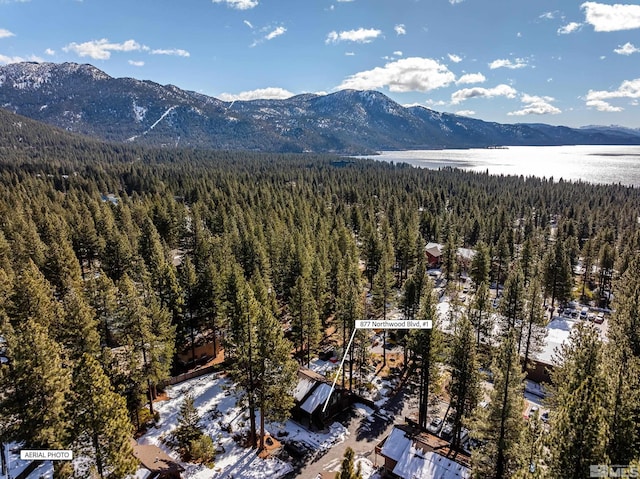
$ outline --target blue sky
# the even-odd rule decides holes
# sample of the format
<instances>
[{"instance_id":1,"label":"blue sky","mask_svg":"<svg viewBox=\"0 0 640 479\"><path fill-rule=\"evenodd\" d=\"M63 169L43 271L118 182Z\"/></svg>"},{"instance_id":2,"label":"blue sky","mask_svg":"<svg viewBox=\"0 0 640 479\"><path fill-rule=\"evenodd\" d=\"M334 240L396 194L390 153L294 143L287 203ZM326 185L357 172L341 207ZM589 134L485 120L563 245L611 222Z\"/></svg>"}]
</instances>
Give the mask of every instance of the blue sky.
<instances>
[{"instance_id":1,"label":"blue sky","mask_svg":"<svg viewBox=\"0 0 640 479\"><path fill-rule=\"evenodd\" d=\"M26 60L91 63L114 77L131 77L169 84L224 99L281 98L305 92L328 93L344 88L380 90L402 105L418 104L435 109L503 123L534 122L569 125L614 124L640 128L640 2L620 0L605 3L564 0L125 0L0 0L0 64Z\"/></svg>"}]
</instances>

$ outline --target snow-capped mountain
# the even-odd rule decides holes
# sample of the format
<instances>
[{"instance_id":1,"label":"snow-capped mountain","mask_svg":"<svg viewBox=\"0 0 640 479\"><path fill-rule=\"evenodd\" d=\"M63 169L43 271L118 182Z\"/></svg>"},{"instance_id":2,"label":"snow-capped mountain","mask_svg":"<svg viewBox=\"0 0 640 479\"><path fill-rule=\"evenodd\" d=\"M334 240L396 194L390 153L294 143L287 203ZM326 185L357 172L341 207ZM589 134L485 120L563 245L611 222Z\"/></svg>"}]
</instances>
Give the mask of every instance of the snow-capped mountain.
<instances>
[{"instance_id":1,"label":"snow-capped mountain","mask_svg":"<svg viewBox=\"0 0 640 479\"><path fill-rule=\"evenodd\" d=\"M419 106L403 107L380 92L345 90L325 95L303 94L284 100L222 101L212 97L166 85L129 78L113 78L89 64L19 63L0 67L0 106L16 113L72 131L110 140L154 145L273 151L306 151L352 153L391 149L466 147L481 147L497 145L622 144L640 144L640 131L594 127L575 129L538 124L498 124L435 111Z\"/></svg>"}]
</instances>

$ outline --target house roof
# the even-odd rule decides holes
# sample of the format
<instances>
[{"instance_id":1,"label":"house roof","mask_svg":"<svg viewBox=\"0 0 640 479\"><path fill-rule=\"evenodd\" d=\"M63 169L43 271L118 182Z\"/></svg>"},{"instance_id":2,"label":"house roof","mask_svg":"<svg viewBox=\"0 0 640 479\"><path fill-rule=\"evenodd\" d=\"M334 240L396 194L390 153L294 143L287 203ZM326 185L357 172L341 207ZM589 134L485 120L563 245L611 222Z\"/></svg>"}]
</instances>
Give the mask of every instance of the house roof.
<instances>
[{"instance_id":1,"label":"house roof","mask_svg":"<svg viewBox=\"0 0 640 479\"><path fill-rule=\"evenodd\" d=\"M470 479L469 459L467 455L451 450L448 442L438 437L420 430L409 425L396 425L389 436L385 439L380 454L396 462L392 472L399 477L405 479Z\"/></svg>"},{"instance_id":2,"label":"house roof","mask_svg":"<svg viewBox=\"0 0 640 479\"><path fill-rule=\"evenodd\" d=\"M295 400L299 402L303 400L304 398L314 386L316 383L316 381L310 379L304 378L300 378L296 387L293 394Z\"/></svg>"},{"instance_id":3,"label":"house roof","mask_svg":"<svg viewBox=\"0 0 640 479\"><path fill-rule=\"evenodd\" d=\"M411 440L408 438L403 430L394 427L391 433L385 441L380 453L385 456L393 460L398 461L400 460L405 450L411 446Z\"/></svg>"},{"instance_id":4,"label":"house roof","mask_svg":"<svg viewBox=\"0 0 640 479\"><path fill-rule=\"evenodd\" d=\"M442 255L442 250L443 246L441 244L437 243L431 243L431 242L426 245L425 250L427 253L434 257L438 257Z\"/></svg>"},{"instance_id":5,"label":"house roof","mask_svg":"<svg viewBox=\"0 0 640 479\"><path fill-rule=\"evenodd\" d=\"M397 463L392 472L402 479L467 479L471 477L470 470L466 467L450 459L444 457L432 451L424 452L421 448L410 445L403 453L401 458Z\"/></svg>"},{"instance_id":6,"label":"house roof","mask_svg":"<svg viewBox=\"0 0 640 479\"><path fill-rule=\"evenodd\" d=\"M301 409L306 412L312 414L320 405L324 403L329 396L331 392L331 386L325 383L322 383L312 392L302 405Z\"/></svg>"},{"instance_id":7,"label":"house roof","mask_svg":"<svg viewBox=\"0 0 640 479\"><path fill-rule=\"evenodd\" d=\"M139 460L143 467L144 467L152 472L167 473L176 471L179 472L183 471L184 469L178 462L157 446L153 445L139 444L134 440L132 440L133 455Z\"/></svg>"}]
</instances>

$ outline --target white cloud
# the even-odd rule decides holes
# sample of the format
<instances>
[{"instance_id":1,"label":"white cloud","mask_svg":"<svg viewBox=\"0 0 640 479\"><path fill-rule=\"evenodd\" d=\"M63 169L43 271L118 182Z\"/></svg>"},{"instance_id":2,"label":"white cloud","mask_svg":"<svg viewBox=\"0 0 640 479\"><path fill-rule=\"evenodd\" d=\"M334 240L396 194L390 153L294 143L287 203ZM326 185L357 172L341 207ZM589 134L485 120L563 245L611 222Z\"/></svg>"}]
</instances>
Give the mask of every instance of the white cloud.
<instances>
[{"instance_id":1,"label":"white cloud","mask_svg":"<svg viewBox=\"0 0 640 479\"><path fill-rule=\"evenodd\" d=\"M42 58L35 55L31 55L26 58L18 56L13 56L13 57L0 54L0 64L4 64L17 63L28 61L37 62L41 62L45 61Z\"/></svg>"},{"instance_id":2,"label":"white cloud","mask_svg":"<svg viewBox=\"0 0 640 479\"><path fill-rule=\"evenodd\" d=\"M279 36L284 34L287 30L284 26L279 26L266 35L265 38L267 40L271 40Z\"/></svg>"},{"instance_id":3,"label":"white cloud","mask_svg":"<svg viewBox=\"0 0 640 479\"><path fill-rule=\"evenodd\" d=\"M594 2L586 2L581 5L581 9L585 10L585 19L587 23L591 24L596 32L608 32L633 29L640 28L640 5L622 4L617 4L611 5Z\"/></svg>"},{"instance_id":4,"label":"white cloud","mask_svg":"<svg viewBox=\"0 0 640 479\"><path fill-rule=\"evenodd\" d=\"M234 8L239 10L243 10L250 9L255 7L259 4L259 0L211 0L215 3L226 3L228 7Z\"/></svg>"},{"instance_id":5,"label":"white cloud","mask_svg":"<svg viewBox=\"0 0 640 479\"><path fill-rule=\"evenodd\" d=\"M10 31L6 29L0 28L0 38L6 38L11 37L16 35Z\"/></svg>"},{"instance_id":6,"label":"white cloud","mask_svg":"<svg viewBox=\"0 0 640 479\"><path fill-rule=\"evenodd\" d=\"M465 0L449 0L449 3L453 5L458 4L463 2Z\"/></svg>"},{"instance_id":7,"label":"white cloud","mask_svg":"<svg viewBox=\"0 0 640 479\"><path fill-rule=\"evenodd\" d=\"M470 74L465 74L460 77L456 82L456 84L466 84L481 83L485 81L486 81L486 77L481 73L472 73Z\"/></svg>"},{"instance_id":8,"label":"white cloud","mask_svg":"<svg viewBox=\"0 0 640 479\"><path fill-rule=\"evenodd\" d=\"M340 3L349 3L355 1L353 0L337 0L339 4Z\"/></svg>"},{"instance_id":9,"label":"white cloud","mask_svg":"<svg viewBox=\"0 0 640 479\"><path fill-rule=\"evenodd\" d=\"M345 51L345 56L355 56L355 53L353 52L348 52L350 51L346 52Z\"/></svg>"},{"instance_id":10,"label":"white cloud","mask_svg":"<svg viewBox=\"0 0 640 479\"><path fill-rule=\"evenodd\" d=\"M387 86L391 92L428 91L449 85L454 82L455 76L446 66L433 59L417 57L410 57L388 63L383 67L377 67L371 70L359 72L346 78L336 89L354 89L361 90L376 89Z\"/></svg>"},{"instance_id":11,"label":"white cloud","mask_svg":"<svg viewBox=\"0 0 640 479\"><path fill-rule=\"evenodd\" d=\"M620 107L615 107L609 103L603 100L587 100L586 103L587 106L603 112L619 112L624 110Z\"/></svg>"},{"instance_id":12,"label":"white cloud","mask_svg":"<svg viewBox=\"0 0 640 479\"><path fill-rule=\"evenodd\" d=\"M456 111L455 114L461 116L471 116L475 115L476 112L472 110L458 110L460 111Z\"/></svg>"},{"instance_id":13,"label":"white cloud","mask_svg":"<svg viewBox=\"0 0 640 479\"><path fill-rule=\"evenodd\" d=\"M397 35L406 35L406 29L404 24L398 24L396 25L395 25L394 29Z\"/></svg>"},{"instance_id":14,"label":"white cloud","mask_svg":"<svg viewBox=\"0 0 640 479\"><path fill-rule=\"evenodd\" d=\"M517 91L509 85L504 84L500 84L495 87L490 89L479 87L461 89L455 92L451 96L452 104L458 104L470 98L492 98L501 96L508 98L515 98Z\"/></svg>"},{"instance_id":15,"label":"white cloud","mask_svg":"<svg viewBox=\"0 0 640 479\"><path fill-rule=\"evenodd\" d=\"M237 94L225 93L218 95L218 98L224 101L232 101L236 100L245 101L260 99L285 99L294 96L295 94L285 89L276 87L266 87L268 88L256 89L254 90L241 92Z\"/></svg>"},{"instance_id":16,"label":"white cloud","mask_svg":"<svg viewBox=\"0 0 640 479\"><path fill-rule=\"evenodd\" d=\"M254 27L252 23L247 20L245 20L242 22L250 28L253 29Z\"/></svg>"},{"instance_id":17,"label":"white cloud","mask_svg":"<svg viewBox=\"0 0 640 479\"><path fill-rule=\"evenodd\" d=\"M572 22L558 28L557 33L558 35L569 34L578 31L582 27L582 23Z\"/></svg>"},{"instance_id":18,"label":"white cloud","mask_svg":"<svg viewBox=\"0 0 640 479\"><path fill-rule=\"evenodd\" d=\"M613 112L622 111L623 107L615 107L606 100L622 98L636 99L640 98L640 78L632 80L624 80L616 90L610 91L602 91L589 90L586 97L586 105L595 108L599 111L604 111Z\"/></svg>"},{"instance_id":19,"label":"white cloud","mask_svg":"<svg viewBox=\"0 0 640 479\"><path fill-rule=\"evenodd\" d=\"M45 54L51 56L55 55L56 51L50 48L48 48L45 50Z\"/></svg>"},{"instance_id":20,"label":"white cloud","mask_svg":"<svg viewBox=\"0 0 640 479\"><path fill-rule=\"evenodd\" d=\"M369 43L382 34L380 30L376 29L372 29L358 28L360 29L339 32L333 31L328 34L325 43L337 43L343 41L349 41L361 43Z\"/></svg>"},{"instance_id":21,"label":"white cloud","mask_svg":"<svg viewBox=\"0 0 640 479\"><path fill-rule=\"evenodd\" d=\"M544 13L539 16L540 19L551 20L556 18L556 17L559 13L559 11L555 10L557 11L549 11Z\"/></svg>"},{"instance_id":22,"label":"white cloud","mask_svg":"<svg viewBox=\"0 0 640 479\"><path fill-rule=\"evenodd\" d=\"M458 55L449 53L448 56L451 61L455 63L458 63L462 61L462 58L459 56Z\"/></svg>"},{"instance_id":23,"label":"white cloud","mask_svg":"<svg viewBox=\"0 0 640 479\"><path fill-rule=\"evenodd\" d=\"M150 51L150 54L157 55L166 55L186 57L190 57L190 52L187 51L182 49L154 49Z\"/></svg>"},{"instance_id":24,"label":"white cloud","mask_svg":"<svg viewBox=\"0 0 640 479\"><path fill-rule=\"evenodd\" d=\"M121 43L111 43L105 38L102 39L89 41L79 44L75 42L71 43L62 48L66 52L74 52L80 56L83 57L87 56L94 59L103 60L109 59L112 51L139 51L143 48L139 43L131 39Z\"/></svg>"},{"instance_id":25,"label":"white cloud","mask_svg":"<svg viewBox=\"0 0 640 479\"><path fill-rule=\"evenodd\" d=\"M397 56L403 56L403 52L398 50L399 51L394 51L393 54Z\"/></svg>"},{"instance_id":26,"label":"white cloud","mask_svg":"<svg viewBox=\"0 0 640 479\"><path fill-rule=\"evenodd\" d=\"M522 33L521 32L517 32L516 36L519 38L523 37L522 36Z\"/></svg>"},{"instance_id":27,"label":"white cloud","mask_svg":"<svg viewBox=\"0 0 640 479\"><path fill-rule=\"evenodd\" d=\"M25 59L21 57L17 56L12 57L1 54L0 55L0 64L20 63L21 62L25 61Z\"/></svg>"},{"instance_id":28,"label":"white cloud","mask_svg":"<svg viewBox=\"0 0 640 479\"><path fill-rule=\"evenodd\" d=\"M497 59L493 61L489 64L489 68L492 69L504 68L511 69L517 69L526 67L528 64L526 60L521 58L516 58L514 63L509 59Z\"/></svg>"},{"instance_id":29,"label":"white cloud","mask_svg":"<svg viewBox=\"0 0 640 479\"><path fill-rule=\"evenodd\" d=\"M614 52L621 55L631 55L631 54L640 52L640 48L636 47L632 44L632 43L628 42L621 46L620 46L616 49L614 49Z\"/></svg>"},{"instance_id":30,"label":"white cloud","mask_svg":"<svg viewBox=\"0 0 640 479\"><path fill-rule=\"evenodd\" d=\"M140 61L128 60L128 63L133 66L140 67L144 66L144 61Z\"/></svg>"},{"instance_id":31,"label":"white cloud","mask_svg":"<svg viewBox=\"0 0 640 479\"><path fill-rule=\"evenodd\" d=\"M523 104L523 108L519 110L506 113L510 116L522 116L534 114L537 115L558 114L562 111L550 103L556 100L552 97L546 96L539 96L529 95L525 93L521 97L521 101Z\"/></svg>"}]
</instances>

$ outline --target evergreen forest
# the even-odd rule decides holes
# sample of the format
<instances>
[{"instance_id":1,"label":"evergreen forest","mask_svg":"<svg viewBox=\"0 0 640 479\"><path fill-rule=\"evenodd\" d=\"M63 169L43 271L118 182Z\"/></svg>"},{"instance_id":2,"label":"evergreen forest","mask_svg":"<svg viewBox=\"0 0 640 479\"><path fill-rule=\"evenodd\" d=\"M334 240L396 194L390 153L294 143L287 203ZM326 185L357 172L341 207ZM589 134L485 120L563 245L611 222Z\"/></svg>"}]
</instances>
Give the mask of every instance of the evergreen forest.
<instances>
[{"instance_id":1,"label":"evergreen forest","mask_svg":"<svg viewBox=\"0 0 640 479\"><path fill-rule=\"evenodd\" d=\"M213 338L215 348L224 348L225 361L221 366L238 385L238 398L250 411L250 444L261 448L265 421L283 420L290 412L297 371L321 353L331 327L340 346L346 343L358 318L386 318L391 307L400 308L407 319L434 319L435 329L400 333L419 392L419 424L427 426L430 402L446 375L454 418L453 448L459 446L461 428L469 428L476 443L471 455L472 475L482 478L537 477L588 478L590 464L638 464L640 446L640 191L633 187L576 183L553 179L495 176L452 169L428 170L368 160L313 155L146 148L96 142L33 123L2 114L0 124L0 353L8 360L0 366L0 443L18 441L32 448L74 448L89 457L97 477L125 477L135 471L128 439L157 420L152 402L169 378L185 371L197 361L195 346ZM574 300L610 311L608 341L603 341L587 322L573 331L571 339L556 355L548 426L537 417L522 420L523 376L541 344L551 309ZM463 272L473 283L473 299L462 305L454 301L448 318L437 318L434 285L428 274L424 247L430 242L442 243L442 274L450 295ZM367 336L357 332L352 363L341 375L342 387L356 388L354 371L367 366ZM480 409L481 381L488 370L493 386L488 407ZM459 247L476 251L471 264L463 265L455 254ZM499 324L493 324L489 313L499 290ZM180 430L187 444L201 437L186 425ZM56 470L60 477L71 477L69 466L59 462ZM339 477L359 477L353 470Z\"/></svg>"}]
</instances>

